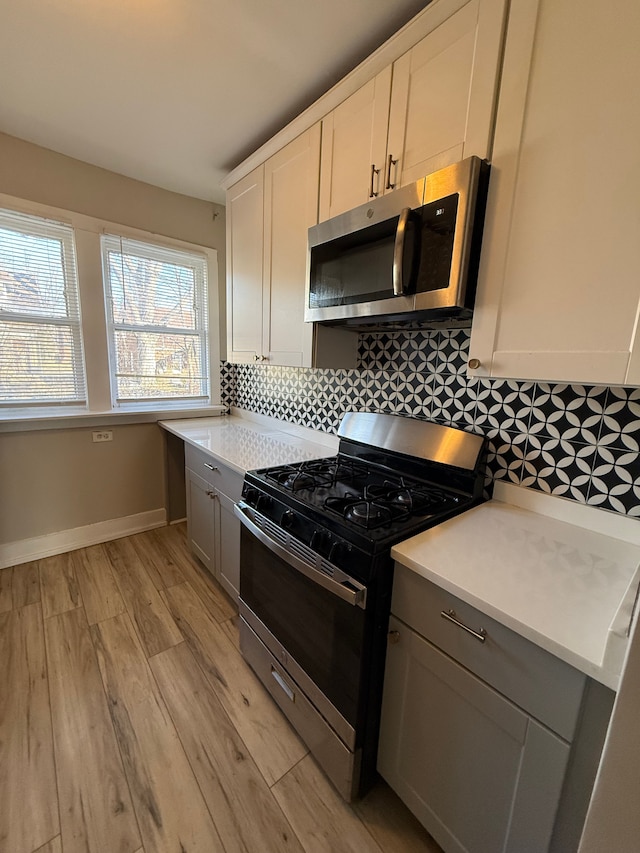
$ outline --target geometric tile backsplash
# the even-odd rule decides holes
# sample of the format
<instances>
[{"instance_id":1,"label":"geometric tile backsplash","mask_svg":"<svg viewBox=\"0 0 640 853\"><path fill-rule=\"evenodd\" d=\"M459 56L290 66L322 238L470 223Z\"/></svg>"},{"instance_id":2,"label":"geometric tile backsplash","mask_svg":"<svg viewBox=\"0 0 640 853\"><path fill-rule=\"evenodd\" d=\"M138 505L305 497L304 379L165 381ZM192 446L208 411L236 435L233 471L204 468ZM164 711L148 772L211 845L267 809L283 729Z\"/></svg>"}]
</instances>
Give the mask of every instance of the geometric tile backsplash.
<instances>
[{"instance_id":1,"label":"geometric tile backsplash","mask_svg":"<svg viewBox=\"0 0 640 853\"><path fill-rule=\"evenodd\" d=\"M466 378L469 343L469 330L373 333L361 334L356 369L326 370L222 363L222 403L335 434L344 412L356 410L395 413L452 425L489 437L488 469L491 479L501 479L631 516L640 517L640 389Z\"/></svg>"}]
</instances>

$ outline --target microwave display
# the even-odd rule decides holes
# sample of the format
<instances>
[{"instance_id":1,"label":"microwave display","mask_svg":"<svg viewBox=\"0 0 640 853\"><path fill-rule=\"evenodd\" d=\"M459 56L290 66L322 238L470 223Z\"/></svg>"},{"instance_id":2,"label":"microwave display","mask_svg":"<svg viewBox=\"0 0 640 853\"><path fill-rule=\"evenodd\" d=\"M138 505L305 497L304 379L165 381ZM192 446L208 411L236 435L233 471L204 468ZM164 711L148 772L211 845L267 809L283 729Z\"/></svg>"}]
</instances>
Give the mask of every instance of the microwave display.
<instances>
[{"instance_id":1,"label":"microwave display","mask_svg":"<svg viewBox=\"0 0 640 853\"><path fill-rule=\"evenodd\" d=\"M420 260L418 267L415 289L417 293L437 290L449 286L458 203L458 193L423 206L421 210L420 243Z\"/></svg>"}]
</instances>

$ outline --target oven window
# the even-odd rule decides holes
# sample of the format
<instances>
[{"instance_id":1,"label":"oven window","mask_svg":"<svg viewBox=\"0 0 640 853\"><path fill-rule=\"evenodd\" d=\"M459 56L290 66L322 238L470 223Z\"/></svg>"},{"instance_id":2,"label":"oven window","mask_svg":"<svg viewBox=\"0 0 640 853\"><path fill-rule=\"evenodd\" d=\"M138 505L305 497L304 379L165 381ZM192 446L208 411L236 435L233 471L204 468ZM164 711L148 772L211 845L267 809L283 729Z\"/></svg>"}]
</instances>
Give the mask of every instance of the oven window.
<instances>
[{"instance_id":1,"label":"oven window","mask_svg":"<svg viewBox=\"0 0 640 853\"><path fill-rule=\"evenodd\" d=\"M241 571L240 592L241 598L279 641L349 723L355 727L358 708L359 689L364 642L366 615L363 609L349 604L307 578L270 551L243 527L241 543Z\"/></svg>"}]
</instances>

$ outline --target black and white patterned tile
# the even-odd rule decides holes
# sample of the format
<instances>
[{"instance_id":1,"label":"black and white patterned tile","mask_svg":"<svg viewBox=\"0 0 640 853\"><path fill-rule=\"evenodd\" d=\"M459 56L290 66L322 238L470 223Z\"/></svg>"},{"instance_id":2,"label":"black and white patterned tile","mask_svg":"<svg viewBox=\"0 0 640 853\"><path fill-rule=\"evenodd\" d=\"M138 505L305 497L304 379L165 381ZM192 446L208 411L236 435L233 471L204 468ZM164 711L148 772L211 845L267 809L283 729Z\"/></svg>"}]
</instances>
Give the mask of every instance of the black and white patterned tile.
<instances>
[{"instance_id":1,"label":"black and white patterned tile","mask_svg":"<svg viewBox=\"0 0 640 853\"><path fill-rule=\"evenodd\" d=\"M520 433L514 433L500 429L492 429L487 433L488 443L487 466L492 475L494 480L506 480L512 483L519 484L522 477L527 435Z\"/></svg>"},{"instance_id":2,"label":"black and white patterned tile","mask_svg":"<svg viewBox=\"0 0 640 853\"><path fill-rule=\"evenodd\" d=\"M364 369L372 369L387 370L396 368L400 355L401 343L397 336L392 333L370 333L360 337L358 352L358 366Z\"/></svg>"},{"instance_id":3,"label":"black and white patterned tile","mask_svg":"<svg viewBox=\"0 0 640 853\"><path fill-rule=\"evenodd\" d=\"M640 389L616 387L608 388L604 407L602 427L598 440L599 446L605 446L637 452L640 450Z\"/></svg>"},{"instance_id":4,"label":"black and white patterned tile","mask_svg":"<svg viewBox=\"0 0 640 853\"><path fill-rule=\"evenodd\" d=\"M640 518L640 454L635 451L621 450L612 447L598 446L594 453L593 469L587 503L621 513Z\"/></svg>"},{"instance_id":5,"label":"black and white patterned tile","mask_svg":"<svg viewBox=\"0 0 640 853\"><path fill-rule=\"evenodd\" d=\"M531 382L517 382L509 380L499 380L479 379L471 388L469 393L476 400L474 423L479 432L486 433L491 430L501 429L523 433L527 433L532 412L536 385Z\"/></svg>"},{"instance_id":6,"label":"black and white patterned tile","mask_svg":"<svg viewBox=\"0 0 640 853\"><path fill-rule=\"evenodd\" d=\"M396 412L397 400L397 390L398 376L403 375L396 372L377 370L368 370L361 373L366 387L366 402L365 409L369 411L379 411L391 413Z\"/></svg>"},{"instance_id":7,"label":"black and white patterned tile","mask_svg":"<svg viewBox=\"0 0 640 853\"><path fill-rule=\"evenodd\" d=\"M470 393L467 381L456 374L438 373L433 377L432 390L432 399L430 409L431 418L436 422L463 427L473 425L476 406L476 398Z\"/></svg>"},{"instance_id":8,"label":"black and white patterned tile","mask_svg":"<svg viewBox=\"0 0 640 853\"><path fill-rule=\"evenodd\" d=\"M396 370L404 372L418 372L428 376L433 375L436 371L438 359L438 332L410 332L405 335L400 350L400 354L396 366Z\"/></svg>"},{"instance_id":9,"label":"black and white patterned tile","mask_svg":"<svg viewBox=\"0 0 640 853\"><path fill-rule=\"evenodd\" d=\"M529 429L530 433L546 435L553 438L592 444L597 442L602 425L607 389L602 387L575 385L552 385L540 382L536 388Z\"/></svg>"},{"instance_id":10,"label":"black and white patterned tile","mask_svg":"<svg viewBox=\"0 0 640 853\"><path fill-rule=\"evenodd\" d=\"M437 373L456 374L465 377L470 343L470 338L467 330L457 330L443 331L439 333L435 369Z\"/></svg>"},{"instance_id":11,"label":"black and white patterned tile","mask_svg":"<svg viewBox=\"0 0 640 853\"><path fill-rule=\"evenodd\" d=\"M385 332L360 335L358 365L355 370L317 370L222 363L222 402L334 433L345 411L374 411L389 412L453 425L488 436L488 468L491 480L500 479L640 518L640 389L598 387L466 378L469 343L468 330Z\"/></svg>"},{"instance_id":12,"label":"black and white patterned tile","mask_svg":"<svg viewBox=\"0 0 640 853\"><path fill-rule=\"evenodd\" d=\"M423 419L429 419L431 412L431 406L433 398L433 392L432 385L433 377L417 371L399 371L391 375L392 385L394 389L394 394L392 398L392 410L399 414L416 417Z\"/></svg>"},{"instance_id":13,"label":"black and white patterned tile","mask_svg":"<svg viewBox=\"0 0 640 853\"><path fill-rule=\"evenodd\" d=\"M595 447L591 445L571 442L561 438L550 437L540 434L528 434L527 439L521 481L521 485L534 488L547 493L571 498L582 503L587 503L594 462Z\"/></svg>"}]
</instances>

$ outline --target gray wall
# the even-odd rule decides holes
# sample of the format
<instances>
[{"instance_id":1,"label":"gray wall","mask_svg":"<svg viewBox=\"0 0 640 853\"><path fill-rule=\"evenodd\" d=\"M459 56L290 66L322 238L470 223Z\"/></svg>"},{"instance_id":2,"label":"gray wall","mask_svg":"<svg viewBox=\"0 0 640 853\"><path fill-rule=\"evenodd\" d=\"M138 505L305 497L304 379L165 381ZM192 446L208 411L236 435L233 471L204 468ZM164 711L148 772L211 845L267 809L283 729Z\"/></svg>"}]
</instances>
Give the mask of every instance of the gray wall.
<instances>
[{"instance_id":1,"label":"gray wall","mask_svg":"<svg viewBox=\"0 0 640 853\"><path fill-rule=\"evenodd\" d=\"M92 444L91 430L69 429L0 434L0 544L7 543L165 507L164 471L165 467L164 443L160 428L152 424L113 426L106 422L103 427L113 430L113 443ZM0 193L53 206L218 250L220 291L224 294L225 217L223 207L167 191L121 176L0 133ZM222 326L225 311L222 304L220 316Z\"/></svg>"}]
</instances>

